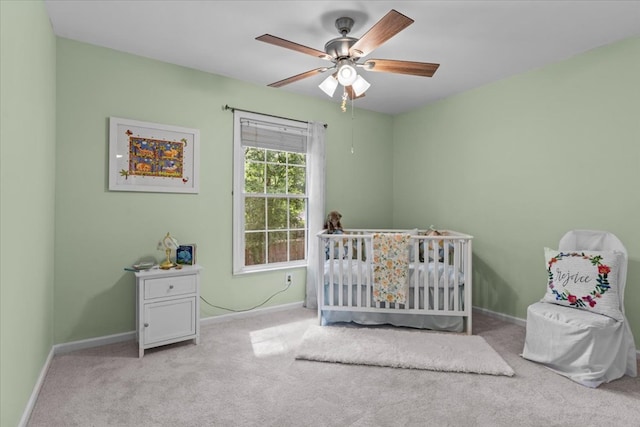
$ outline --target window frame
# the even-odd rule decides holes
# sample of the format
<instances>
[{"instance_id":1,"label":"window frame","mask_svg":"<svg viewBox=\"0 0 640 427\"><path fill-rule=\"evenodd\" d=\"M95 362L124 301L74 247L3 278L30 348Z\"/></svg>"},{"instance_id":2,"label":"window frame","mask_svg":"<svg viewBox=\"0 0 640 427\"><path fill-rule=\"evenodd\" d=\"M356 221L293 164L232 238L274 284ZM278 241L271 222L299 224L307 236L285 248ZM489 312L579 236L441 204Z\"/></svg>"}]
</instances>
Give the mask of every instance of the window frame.
<instances>
[{"instance_id":1,"label":"window frame","mask_svg":"<svg viewBox=\"0 0 640 427\"><path fill-rule=\"evenodd\" d=\"M307 123L255 113L234 110L234 130L233 137L234 141L233 168L233 236L233 274L236 275L285 269L306 266L308 261L309 237L309 157L308 148L305 152L305 191L303 195L293 193L290 197L277 194L263 193L264 197L278 197L288 199L303 199L306 205L304 223L305 240L304 245L304 258L299 260L269 263L245 266L245 200L247 196L244 190L245 182L245 154L242 142L242 121L246 120L266 123L270 125L305 130L308 138ZM292 231L288 224L285 231ZM249 196L255 195L257 193L250 193Z\"/></svg>"}]
</instances>

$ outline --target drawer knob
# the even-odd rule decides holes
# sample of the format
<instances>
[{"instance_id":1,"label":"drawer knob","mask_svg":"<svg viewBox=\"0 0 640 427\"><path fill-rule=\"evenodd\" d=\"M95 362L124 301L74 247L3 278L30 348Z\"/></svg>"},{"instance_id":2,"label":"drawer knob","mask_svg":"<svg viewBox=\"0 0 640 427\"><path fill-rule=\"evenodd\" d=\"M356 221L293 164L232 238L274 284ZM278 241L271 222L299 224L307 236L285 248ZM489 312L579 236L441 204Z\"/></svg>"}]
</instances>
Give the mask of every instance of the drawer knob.
<instances>
[{"instance_id":1,"label":"drawer knob","mask_svg":"<svg viewBox=\"0 0 640 427\"><path fill-rule=\"evenodd\" d=\"M169 288L169 289L173 289L174 287L174 285L170 285Z\"/></svg>"},{"instance_id":2,"label":"drawer knob","mask_svg":"<svg viewBox=\"0 0 640 427\"><path fill-rule=\"evenodd\" d=\"M148 323L144 323L144 327L148 327L150 325Z\"/></svg>"}]
</instances>

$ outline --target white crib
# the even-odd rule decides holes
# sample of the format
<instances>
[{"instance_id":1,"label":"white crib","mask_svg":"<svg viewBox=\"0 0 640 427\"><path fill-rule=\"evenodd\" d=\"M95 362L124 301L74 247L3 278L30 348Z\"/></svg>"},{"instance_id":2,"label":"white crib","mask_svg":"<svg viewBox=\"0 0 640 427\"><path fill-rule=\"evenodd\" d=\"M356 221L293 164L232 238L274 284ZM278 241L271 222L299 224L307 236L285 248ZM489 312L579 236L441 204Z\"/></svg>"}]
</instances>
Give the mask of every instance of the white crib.
<instances>
[{"instance_id":1,"label":"white crib","mask_svg":"<svg viewBox=\"0 0 640 427\"><path fill-rule=\"evenodd\" d=\"M317 281L318 317L321 324L340 322L353 322L366 325L383 324L456 332L472 333L472 236L448 230L437 236L427 236L423 230L372 230L350 229L341 234L327 234L325 230L319 234L319 265ZM401 233L410 235L408 275L409 290L405 304L382 302L376 301L373 295L374 285L374 271L372 238L375 233Z\"/></svg>"}]
</instances>

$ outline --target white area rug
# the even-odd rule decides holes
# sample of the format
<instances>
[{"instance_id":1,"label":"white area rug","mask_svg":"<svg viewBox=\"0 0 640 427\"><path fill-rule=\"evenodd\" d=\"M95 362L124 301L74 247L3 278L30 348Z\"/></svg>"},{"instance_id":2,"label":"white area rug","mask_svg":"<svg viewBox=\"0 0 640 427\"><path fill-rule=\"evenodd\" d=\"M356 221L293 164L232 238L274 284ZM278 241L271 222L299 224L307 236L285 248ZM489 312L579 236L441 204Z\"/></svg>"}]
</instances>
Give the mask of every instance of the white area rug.
<instances>
[{"instance_id":1,"label":"white area rug","mask_svg":"<svg viewBox=\"0 0 640 427\"><path fill-rule=\"evenodd\" d=\"M405 330L351 327L321 326L312 325L308 328L296 353L296 359L338 363L367 365L402 368L512 376L515 372L490 345L480 336L470 336L419 330Z\"/></svg>"}]
</instances>

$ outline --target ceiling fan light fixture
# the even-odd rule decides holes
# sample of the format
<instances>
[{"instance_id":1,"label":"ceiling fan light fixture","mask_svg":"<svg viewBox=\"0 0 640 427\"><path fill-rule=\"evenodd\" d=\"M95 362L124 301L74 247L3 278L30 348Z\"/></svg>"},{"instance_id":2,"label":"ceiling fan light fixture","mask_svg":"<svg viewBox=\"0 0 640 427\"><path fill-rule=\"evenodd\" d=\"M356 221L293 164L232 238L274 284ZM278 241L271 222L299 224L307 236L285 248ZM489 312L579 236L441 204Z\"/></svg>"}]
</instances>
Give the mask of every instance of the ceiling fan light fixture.
<instances>
[{"instance_id":1,"label":"ceiling fan light fixture","mask_svg":"<svg viewBox=\"0 0 640 427\"><path fill-rule=\"evenodd\" d=\"M320 89L328 95L328 96L333 97L334 94L339 83L337 79L332 75L329 75L319 86Z\"/></svg>"},{"instance_id":2,"label":"ceiling fan light fixture","mask_svg":"<svg viewBox=\"0 0 640 427\"><path fill-rule=\"evenodd\" d=\"M388 40L413 23L414 20L393 9L391 10L366 31L361 38L348 37L354 24L354 19L344 15L334 22L341 35L326 42L323 51L268 34L255 38L260 41L318 58L330 61L332 66L313 69L270 84L269 87L281 87L316 75L332 69L332 76L326 78L318 87L329 96L333 97L339 83L343 86L342 106L344 111L347 99L353 100L363 96L371 85L357 73L357 67L376 72L402 74L425 77L432 77L440 64L409 61L382 59L363 59Z\"/></svg>"},{"instance_id":3,"label":"ceiling fan light fixture","mask_svg":"<svg viewBox=\"0 0 640 427\"><path fill-rule=\"evenodd\" d=\"M358 76L355 68L350 61L346 60L342 60L339 64L337 75L338 82L344 86L348 86L352 85Z\"/></svg>"},{"instance_id":4,"label":"ceiling fan light fixture","mask_svg":"<svg viewBox=\"0 0 640 427\"><path fill-rule=\"evenodd\" d=\"M372 85L361 76L359 74L356 79L352 85L351 85L356 96L359 96L368 90L368 88Z\"/></svg>"}]
</instances>

